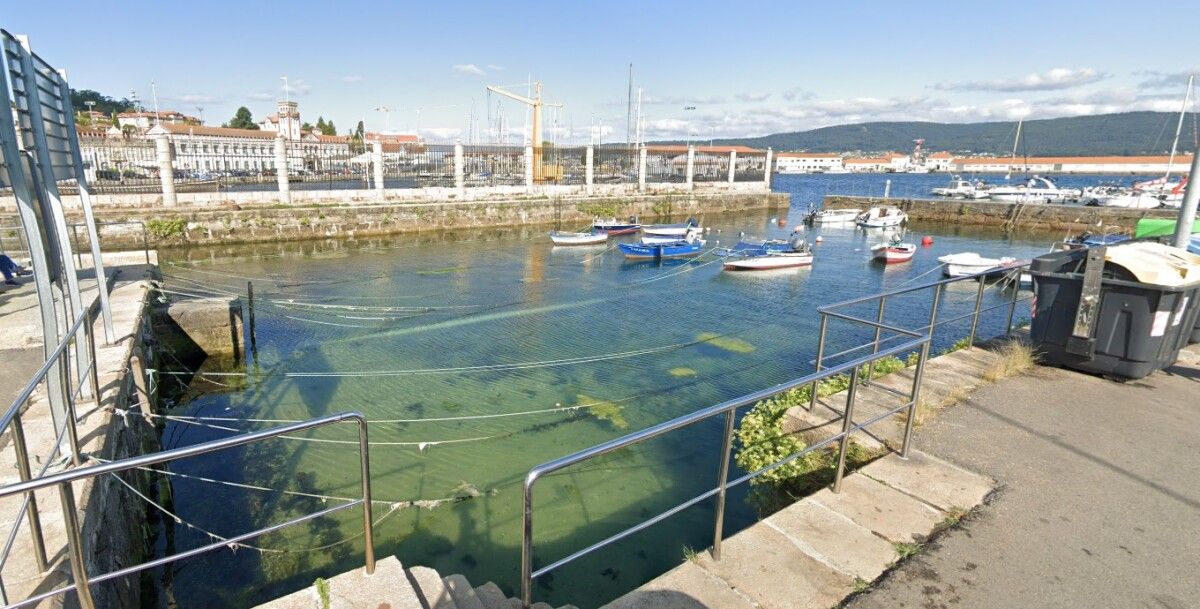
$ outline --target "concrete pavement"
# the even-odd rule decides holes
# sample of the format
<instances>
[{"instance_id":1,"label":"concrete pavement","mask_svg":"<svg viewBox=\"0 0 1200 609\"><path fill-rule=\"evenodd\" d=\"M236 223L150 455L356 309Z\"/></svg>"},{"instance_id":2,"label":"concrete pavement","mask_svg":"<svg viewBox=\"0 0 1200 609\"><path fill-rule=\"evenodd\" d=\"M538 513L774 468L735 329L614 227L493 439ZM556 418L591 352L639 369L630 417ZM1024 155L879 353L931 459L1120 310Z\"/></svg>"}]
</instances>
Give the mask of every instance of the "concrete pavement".
<instances>
[{"instance_id":1,"label":"concrete pavement","mask_svg":"<svg viewBox=\"0 0 1200 609\"><path fill-rule=\"evenodd\" d=\"M985 387L918 430L917 447L997 480L1001 488L978 513L948 532L845 606L857 609L892 608L1133 608L1178 609L1200 607L1200 349L1192 348L1176 367L1135 382L1120 384L1062 369L1044 368Z\"/></svg>"}]
</instances>

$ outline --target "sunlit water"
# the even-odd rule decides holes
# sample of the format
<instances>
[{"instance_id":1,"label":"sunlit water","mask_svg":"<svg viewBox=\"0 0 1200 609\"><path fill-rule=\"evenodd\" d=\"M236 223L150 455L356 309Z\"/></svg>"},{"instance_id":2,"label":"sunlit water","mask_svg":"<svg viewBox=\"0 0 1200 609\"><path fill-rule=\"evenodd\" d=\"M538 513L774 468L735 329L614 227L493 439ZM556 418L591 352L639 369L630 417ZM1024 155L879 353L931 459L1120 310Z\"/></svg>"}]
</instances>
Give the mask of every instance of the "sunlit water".
<instances>
[{"instance_id":1,"label":"sunlit water","mask_svg":"<svg viewBox=\"0 0 1200 609\"><path fill-rule=\"evenodd\" d=\"M170 415L205 418L203 424L169 421L164 432L164 447L179 447L273 424L245 420L293 421L346 410L362 411L370 420L372 482L376 500L376 552L449 573L463 573L476 585L492 579L512 595L519 587L521 480L531 466L715 403L811 372L818 321L815 306L938 277L936 256L959 251L1027 257L1044 251L1050 236L1003 239L997 232L915 225L909 238L932 235L936 241L907 264L885 268L870 261L867 249L881 237L847 227L810 230L807 238L823 237L812 268L770 273L725 273L714 257L663 265L625 262L615 248L552 248L544 227L414 235L375 240L190 249L165 254L167 286L182 291L240 293L254 282L257 356L235 370L249 376L163 377L164 389L181 393ZM535 503L536 562L546 564L709 489L716 481L721 428L715 420L549 477L539 485ZM361 513L350 511L250 542L268 551L245 547L176 563L170 588L181 607L255 604L311 584L314 578L362 565ZM329 497L357 497L359 480L355 432L349 424L172 464L176 473ZM679 563L685 546L702 549L711 543L713 510L707 501L645 532L538 581L536 598L594 608ZM174 525L172 552L213 541L203 530L227 537L338 503L335 499L235 487L192 478L173 477L173 507L186 524ZM710 246L733 244L740 232L761 237L786 237L804 209L839 180L860 179L859 188L881 188L883 176L784 176L775 188L793 192L793 210L702 216ZM730 534L755 520L755 511L740 488L731 495L726 521ZM867 334L832 325L830 352L862 341ZM966 311L975 287L948 291L947 311ZM928 314L910 301L888 315L911 323ZM960 323L938 335L940 348L967 333ZM946 176L900 176L921 187L943 183ZM982 333L997 333L1007 312L989 315ZM425 509L387 505L418 500L439 502ZM349 375L295 377L288 374L324 372ZM713 334L736 341L702 341ZM989 304L1007 296L988 293Z\"/></svg>"}]
</instances>

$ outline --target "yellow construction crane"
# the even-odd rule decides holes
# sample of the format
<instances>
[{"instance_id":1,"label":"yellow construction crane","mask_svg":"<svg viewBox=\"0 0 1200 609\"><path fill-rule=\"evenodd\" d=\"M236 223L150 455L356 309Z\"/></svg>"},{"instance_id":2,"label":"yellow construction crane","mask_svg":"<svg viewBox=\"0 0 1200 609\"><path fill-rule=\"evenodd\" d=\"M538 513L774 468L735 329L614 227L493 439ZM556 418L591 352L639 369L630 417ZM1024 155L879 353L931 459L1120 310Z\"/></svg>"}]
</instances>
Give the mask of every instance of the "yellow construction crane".
<instances>
[{"instance_id":1,"label":"yellow construction crane","mask_svg":"<svg viewBox=\"0 0 1200 609\"><path fill-rule=\"evenodd\" d=\"M542 134L541 113L543 106L562 108L563 104L543 102L541 93L542 87L540 81L532 83L535 97L530 98L510 92L498 86L487 86L486 90L527 105L531 107L530 144L534 150L533 167L534 181L543 181L547 179L559 179L561 175L561 167L550 167L548 173L542 162L543 148Z\"/></svg>"}]
</instances>

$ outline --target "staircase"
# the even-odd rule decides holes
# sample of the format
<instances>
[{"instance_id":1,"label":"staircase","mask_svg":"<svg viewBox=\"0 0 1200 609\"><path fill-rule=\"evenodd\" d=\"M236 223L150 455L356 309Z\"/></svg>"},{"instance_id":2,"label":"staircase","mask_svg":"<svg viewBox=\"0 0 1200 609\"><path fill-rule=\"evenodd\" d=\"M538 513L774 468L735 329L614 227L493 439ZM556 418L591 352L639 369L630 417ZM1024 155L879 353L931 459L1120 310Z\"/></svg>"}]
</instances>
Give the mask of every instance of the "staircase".
<instances>
[{"instance_id":1,"label":"staircase","mask_svg":"<svg viewBox=\"0 0 1200 609\"><path fill-rule=\"evenodd\" d=\"M363 569L357 569L334 577L326 581L324 586L314 585L284 597L259 605L257 609L521 609L520 599L507 597L495 583L491 582L475 587L462 575L456 574L443 577L434 569L420 566L405 568L396 557L387 557L377 562L375 574L366 575ZM534 603L532 609L554 609L550 604ZM577 609L572 605L565 605L557 609Z\"/></svg>"}]
</instances>

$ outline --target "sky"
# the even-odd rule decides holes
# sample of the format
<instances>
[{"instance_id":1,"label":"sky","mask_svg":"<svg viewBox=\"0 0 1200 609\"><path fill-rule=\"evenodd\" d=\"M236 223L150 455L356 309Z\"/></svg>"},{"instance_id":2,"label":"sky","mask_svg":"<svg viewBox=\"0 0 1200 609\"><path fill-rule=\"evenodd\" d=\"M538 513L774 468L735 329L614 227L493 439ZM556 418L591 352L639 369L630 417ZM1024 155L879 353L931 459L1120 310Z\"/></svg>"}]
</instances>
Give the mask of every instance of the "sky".
<instances>
[{"instance_id":1,"label":"sky","mask_svg":"<svg viewBox=\"0 0 1200 609\"><path fill-rule=\"evenodd\" d=\"M248 106L256 120L274 111L275 100L284 98L283 76L305 122L331 118L343 134L361 119L368 130L415 131L432 140L522 142L528 121L525 106L486 92L487 84L526 94L530 80L542 82L544 100L564 107L544 110L545 139L566 143L625 140L629 64L633 64L634 88L642 91L641 115L646 140L752 136L875 120L989 121L1147 110L1179 112L1189 73L1200 70L1200 36L1184 34L1200 23L1200 2L1026 1L945 3L911 2L690 1L686 2L459 2L169 1L130 0L117 4L0 0L0 28L29 36L35 53L65 70L74 89L94 89L119 99L135 93L145 107L153 109L152 81L159 107L202 116L207 125L228 121L239 106Z\"/></svg>"}]
</instances>

